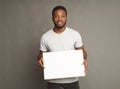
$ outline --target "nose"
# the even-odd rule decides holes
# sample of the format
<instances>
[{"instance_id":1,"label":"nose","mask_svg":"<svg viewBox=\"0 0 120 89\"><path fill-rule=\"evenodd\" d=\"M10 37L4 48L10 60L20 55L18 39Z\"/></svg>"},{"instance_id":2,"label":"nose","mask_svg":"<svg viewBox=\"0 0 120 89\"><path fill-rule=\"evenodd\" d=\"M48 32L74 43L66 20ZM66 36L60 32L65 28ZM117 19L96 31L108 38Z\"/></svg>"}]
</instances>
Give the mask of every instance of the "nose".
<instances>
[{"instance_id":1,"label":"nose","mask_svg":"<svg viewBox=\"0 0 120 89\"><path fill-rule=\"evenodd\" d=\"M61 20L63 18L59 17L58 16L58 20Z\"/></svg>"}]
</instances>

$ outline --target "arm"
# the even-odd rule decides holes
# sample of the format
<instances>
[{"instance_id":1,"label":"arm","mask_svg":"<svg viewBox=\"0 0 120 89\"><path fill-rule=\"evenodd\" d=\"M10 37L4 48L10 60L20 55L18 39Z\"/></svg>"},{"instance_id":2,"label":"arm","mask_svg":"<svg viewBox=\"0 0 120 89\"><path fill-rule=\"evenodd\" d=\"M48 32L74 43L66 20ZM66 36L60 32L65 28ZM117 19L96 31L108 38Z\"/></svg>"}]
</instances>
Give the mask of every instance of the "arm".
<instances>
[{"instance_id":1,"label":"arm","mask_svg":"<svg viewBox=\"0 0 120 89\"><path fill-rule=\"evenodd\" d=\"M84 62L83 62L85 69L85 73L87 73L88 64L87 59L87 53L84 48L84 46L82 46L78 48L74 48L77 50L83 50L83 52Z\"/></svg>"},{"instance_id":2,"label":"arm","mask_svg":"<svg viewBox=\"0 0 120 89\"><path fill-rule=\"evenodd\" d=\"M43 57L43 51L40 50L39 53L38 58L38 62L42 68L44 68Z\"/></svg>"}]
</instances>

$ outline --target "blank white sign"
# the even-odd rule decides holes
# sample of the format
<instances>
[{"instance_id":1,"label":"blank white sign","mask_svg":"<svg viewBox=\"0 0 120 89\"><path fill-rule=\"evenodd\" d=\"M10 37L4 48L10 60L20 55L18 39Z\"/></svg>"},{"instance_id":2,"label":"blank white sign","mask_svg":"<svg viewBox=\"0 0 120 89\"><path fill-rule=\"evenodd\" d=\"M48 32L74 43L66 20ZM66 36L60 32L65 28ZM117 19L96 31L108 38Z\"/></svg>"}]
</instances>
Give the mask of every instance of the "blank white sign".
<instances>
[{"instance_id":1,"label":"blank white sign","mask_svg":"<svg viewBox=\"0 0 120 89\"><path fill-rule=\"evenodd\" d=\"M69 51L65 51L53 52L49 52L43 53L43 56L44 68L45 66L44 71L44 78L45 80L52 79L64 78L73 77L85 76L84 70L83 59L83 51L81 50L71 50Z\"/></svg>"}]
</instances>

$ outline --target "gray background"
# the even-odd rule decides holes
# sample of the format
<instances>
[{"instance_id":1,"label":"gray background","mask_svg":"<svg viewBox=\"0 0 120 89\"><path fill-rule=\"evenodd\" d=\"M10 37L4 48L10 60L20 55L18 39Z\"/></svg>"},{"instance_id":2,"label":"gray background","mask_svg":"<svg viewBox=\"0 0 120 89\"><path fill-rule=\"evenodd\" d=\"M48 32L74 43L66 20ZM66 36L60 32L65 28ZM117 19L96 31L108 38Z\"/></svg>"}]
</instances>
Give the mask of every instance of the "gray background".
<instances>
[{"instance_id":1,"label":"gray background","mask_svg":"<svg viewBox=\"0 0 120 89\"><path fill-rule=\"evenodd\" d=\"M64 5L68 10L68 21L67 26L71 27L75 29L81 33L83 39L84 45L88 53L89 68L87 77L83 78L79 78L80 82L81 89L120 89L120 56L119 52L120 40L119 41L120 35L120 0L0 0L0 89L46 89L46 83L43 79L43 74L42 69L39 68L37 61L37 57L39 50L39 42L41 35L54 26L51 19L51 12L53 7L57 5Z\"/></svg>"}]
</instances>

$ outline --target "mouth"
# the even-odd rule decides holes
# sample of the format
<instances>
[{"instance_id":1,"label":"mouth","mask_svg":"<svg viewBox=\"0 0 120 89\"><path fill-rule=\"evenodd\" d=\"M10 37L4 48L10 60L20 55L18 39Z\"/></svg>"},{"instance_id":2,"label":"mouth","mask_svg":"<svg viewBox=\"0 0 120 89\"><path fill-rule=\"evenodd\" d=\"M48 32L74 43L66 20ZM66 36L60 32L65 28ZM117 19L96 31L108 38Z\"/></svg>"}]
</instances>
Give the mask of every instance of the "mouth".
<instances>
[{"instance_id":1,"label":"mouth","mask_svg":"<svg viewBox=\"0 0 120 89\"><path fill-rule=\"evenodd\" d=\"M55 28L56 26L59 30L60 29L66 25L66 22L60 20L55 22L54 21Z\"/></svg>"},{"instance_id":2,"label":"mouth","mask_svg":"<svg viewBox=\"0 0 120 89\"><path fill-rule=\"evenodd\" d=\"M65 22L59 21L58 20L57 25L63 25L64 23Z\"/></svg>"}]
</instances>

